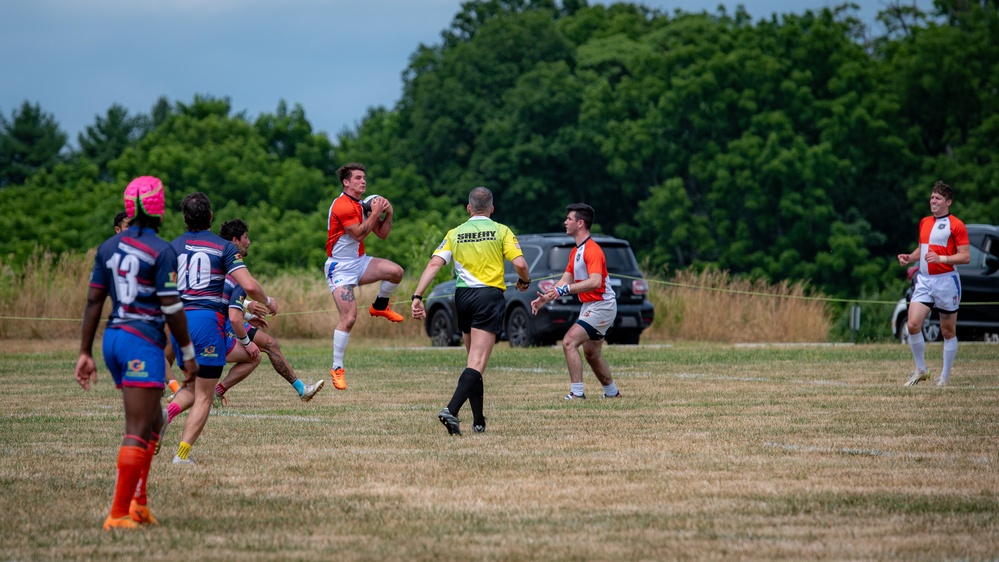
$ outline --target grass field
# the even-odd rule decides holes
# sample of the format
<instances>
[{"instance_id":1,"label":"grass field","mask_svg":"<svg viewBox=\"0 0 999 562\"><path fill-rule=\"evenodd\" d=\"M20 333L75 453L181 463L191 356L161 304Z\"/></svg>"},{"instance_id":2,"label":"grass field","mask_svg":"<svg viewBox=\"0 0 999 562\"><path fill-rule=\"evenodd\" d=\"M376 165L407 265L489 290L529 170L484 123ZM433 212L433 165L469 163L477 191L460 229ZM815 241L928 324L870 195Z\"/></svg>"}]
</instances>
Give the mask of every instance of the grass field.
<instances>
[{"instance_id":1,"label":"grass field","mask_svg":"<svg viewBox=\"0 0 999 562\"><path fill-rule=\"evenodd\" d=\"M84 393L72 379L76 342L0 341L0 557L9 560L119 559L180 560L751 560L994 559L999 557L999 368L999 345L961 344L951 386L901 386L912 364L908 348L900 345L834 346L749 346L692 344L609 348L606 352L624 399L598 400L599 386L588 372L586 402L565 403L568 381L560 348L517 350L498 345L485 376L487 433L472 434L467 406L461 413L465 435L450 438L436 419L464 364L463 350L416 348L424 340L383 344L356 337L348 353L348 391L335 393L329 385L308 405L266 365L229 393L229 406L211 417L192 454L197 466L171 465L185 414L168 430L163 453L153 462L149 501L161 525L134 532L107 533L99 529L111 503L115 457L124 427L120 397L103 369L96 390ZM286 354L304 379L328 372L329 341L284 341ZM929 345L930 370L939 370L941 346Z\"/></svg>"}]
</instances>

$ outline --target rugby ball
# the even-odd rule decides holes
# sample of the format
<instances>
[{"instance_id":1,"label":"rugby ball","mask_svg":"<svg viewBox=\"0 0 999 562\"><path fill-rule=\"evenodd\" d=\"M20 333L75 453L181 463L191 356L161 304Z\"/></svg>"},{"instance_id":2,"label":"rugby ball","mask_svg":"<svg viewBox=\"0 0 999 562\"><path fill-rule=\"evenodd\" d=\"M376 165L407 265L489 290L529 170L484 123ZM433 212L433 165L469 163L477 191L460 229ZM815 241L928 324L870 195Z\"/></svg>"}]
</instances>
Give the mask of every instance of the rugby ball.
<instances>
[{"instance_id":1,"label":"rugby ball","mask_svg":"<svg viewBox=\"0 0 999 562\"><path fill-rule=\"evenodd\" d=\"M381 196L379 195L369 195L361 200L361 210L364 211L364 216L367 216L371 214L371 202Z\"/></svg>"},{"instance_id":2,"label":"rugby ball","mask_svg":"<svg viewBox=\"0 0 999 562\"><path fill-rule=\"evenodd\" d=\"M374 200L381 196L374 194L366 197L361 201L361 205L364 216L367 217L371 212L371 205Z\"/></svg>"}]
</instances>

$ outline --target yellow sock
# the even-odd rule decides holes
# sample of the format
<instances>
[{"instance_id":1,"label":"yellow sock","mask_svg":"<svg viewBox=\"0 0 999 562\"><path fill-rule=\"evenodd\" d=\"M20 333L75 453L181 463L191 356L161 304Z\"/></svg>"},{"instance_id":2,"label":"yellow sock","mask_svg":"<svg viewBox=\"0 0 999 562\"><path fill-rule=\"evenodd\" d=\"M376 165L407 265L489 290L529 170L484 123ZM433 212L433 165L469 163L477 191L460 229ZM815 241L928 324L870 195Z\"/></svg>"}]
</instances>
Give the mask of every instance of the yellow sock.
<instances>
[{"instance_id":1,"label":"yellow sock","mask_svg":"<svg viewBox=\"0 0 999 562\"><path fill-rule=\"evenodd\" d=\"M168 384L169 387L172 392L176 394L179 391L180 387L179 383L175 380L171 380Z\"/></svg>"},{"instance_id":2,"label":"yellow sock","mask_svg":"<svg viewBox=\"0 0 999 562\"><path fill-rule=\"evenodd\" d=\"M179 445L177 455L180 459L184 460L188 460L188 456L191 449L191 445L187 443L182 441Z\"/></svg>"}]
</instances>

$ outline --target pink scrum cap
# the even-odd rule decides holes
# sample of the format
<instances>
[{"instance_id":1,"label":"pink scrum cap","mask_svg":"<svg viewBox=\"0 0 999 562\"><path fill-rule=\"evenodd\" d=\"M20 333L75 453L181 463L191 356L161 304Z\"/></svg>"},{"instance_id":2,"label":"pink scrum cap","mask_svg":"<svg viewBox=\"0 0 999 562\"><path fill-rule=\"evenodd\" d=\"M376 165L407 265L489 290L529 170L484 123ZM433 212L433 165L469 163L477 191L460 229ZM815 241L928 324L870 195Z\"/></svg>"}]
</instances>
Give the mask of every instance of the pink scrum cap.
<instances>
[{"instance_id":1,"label":"pink scrum cap","mask_svg":"<svg viewBox=\"0 0 999 562\"><path fill-rule=\"evenodd\" d=\"M131 181L126 188L124 194L124 199L126 214L129 219L134 218L136 214L136 200L141 205L145 214L163 219L165 207L165 195L162 183L159 178L151 176L142 176Z\"/></svg>"}]
</instances>

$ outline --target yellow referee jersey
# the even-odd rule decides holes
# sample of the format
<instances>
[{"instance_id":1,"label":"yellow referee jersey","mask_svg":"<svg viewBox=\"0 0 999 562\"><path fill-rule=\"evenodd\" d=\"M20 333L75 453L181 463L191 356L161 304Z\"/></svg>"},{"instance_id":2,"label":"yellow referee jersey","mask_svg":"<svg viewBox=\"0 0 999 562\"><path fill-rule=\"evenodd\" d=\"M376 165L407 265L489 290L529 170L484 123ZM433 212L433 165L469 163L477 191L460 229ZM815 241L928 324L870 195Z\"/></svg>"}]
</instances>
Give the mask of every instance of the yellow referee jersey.
<instances>
[{"instance_id":1,"label":"yellow referee jersey","mask_svg":"<svg viewBox=\"0 0 999 562\"><path fill-rule=\"evenodd\" d=\"M457 278L456 287L472 288L485 287L494 287L505 291L504 274L504 260L511 261L517 257L523 255L517 238L509 228L484 216L474 216L461 225L449 231L433 255L441 257L447 263L454 262L454 267Z\"/></svg>"}]
</instances>

